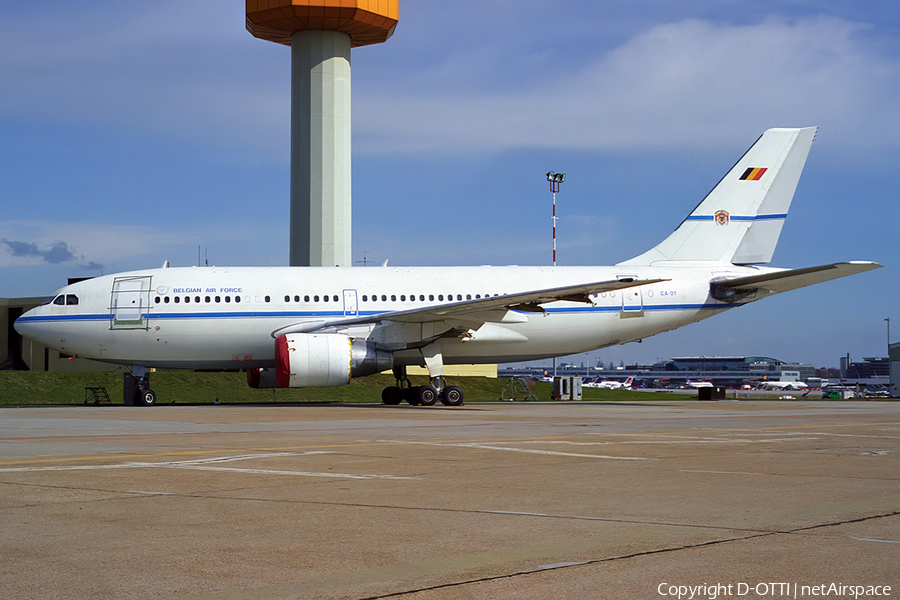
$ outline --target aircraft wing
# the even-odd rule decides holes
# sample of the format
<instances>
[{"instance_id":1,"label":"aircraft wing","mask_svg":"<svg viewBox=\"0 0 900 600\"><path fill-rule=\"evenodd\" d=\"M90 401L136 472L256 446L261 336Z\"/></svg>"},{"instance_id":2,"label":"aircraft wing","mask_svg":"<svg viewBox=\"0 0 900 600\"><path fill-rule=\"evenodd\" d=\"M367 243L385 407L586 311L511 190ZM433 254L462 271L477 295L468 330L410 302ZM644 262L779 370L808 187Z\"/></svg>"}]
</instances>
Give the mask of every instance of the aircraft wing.
<instances>
[{"instance_id":1,"label":"aircraft wing","mask_svg":"<svg viewBox=\"0 0 900 600\"><path fill-rule=\"evenodd\" d=\"M882 267L879 263L864 261L851 261L798 269L792 269L712 282L713 297L725 301L735 301L759 290L773 294L779 293Z\"/></svg>"},{"instance_id":2,"label":"aircraft wing","mask_svg":"<svg viewBox=\"0 0 900 600\"><path fill-rule=\"evenodd\" d=\"M613 280L523 292L429 306L398 311L392 311L356 317L347 317L316 321L307 321L284 327L272 333L274 337L287 333L306 333L331 327L368 324L389 321L408 323L420 323L444 320L450 318L481 322L501 322L509 311L545 313L541 305L557 301L565 301L591 303L589 295L657 283L669 279L648 279L624 278Z\"/></svg>"}]
</instances>

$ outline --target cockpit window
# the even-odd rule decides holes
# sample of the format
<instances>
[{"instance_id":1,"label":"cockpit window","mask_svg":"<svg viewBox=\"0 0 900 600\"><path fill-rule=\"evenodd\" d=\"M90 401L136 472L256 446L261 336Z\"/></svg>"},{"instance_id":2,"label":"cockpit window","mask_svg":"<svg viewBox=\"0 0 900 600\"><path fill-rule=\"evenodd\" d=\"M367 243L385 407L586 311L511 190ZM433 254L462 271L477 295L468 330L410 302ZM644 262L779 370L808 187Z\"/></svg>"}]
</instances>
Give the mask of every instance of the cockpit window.
<instances>
[{"instance_id":1,"label":"cockpit window","mask_svg":"<svg viewBox=\"0 0 900 600\"><path fill-rule=\"evenodd\" d=\"M60 306L65 305L65 295L59 295L53 300L53 304L55 305L59 305Z\"/></svg>"},{"instance_id":2,"label":"cockpit window","mask_svg":"<svg viewBox=\"0 0 900 600\"><path fill-rule=\"evenodd\" d=\"M56 297L54 296L50 296L39 305L42 306L48 305L52 303Z\"/></svg>"},{"instance_id":3,"label":"cockpit window","mask_svg":"<svg viewBox=\"0 0 900 600\"><path fill-rule=\"evenodd\" d=\"M66 299L65 303L67 306L78 305L79 301L77 296L72 294L68 294L67 296L66 294Z\"/></svg>"}]
</instances>

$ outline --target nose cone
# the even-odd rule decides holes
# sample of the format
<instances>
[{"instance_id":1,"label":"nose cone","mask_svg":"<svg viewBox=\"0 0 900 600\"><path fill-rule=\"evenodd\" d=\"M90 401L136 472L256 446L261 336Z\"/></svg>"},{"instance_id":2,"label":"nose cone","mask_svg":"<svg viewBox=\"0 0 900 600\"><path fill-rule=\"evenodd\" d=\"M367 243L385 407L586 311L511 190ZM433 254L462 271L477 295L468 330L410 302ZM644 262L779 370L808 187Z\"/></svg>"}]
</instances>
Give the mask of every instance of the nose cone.
<instances>
[{"instance_id":1,"label":"nose cone","mask_svg":"<svg viewBox=\"0 0 900 600\"><path fill-rule=\"evenodd\" d=\"M20 335L41 342L41 336L40 317L37 313L39 309L35 308L28 311L16 319L14 323L14 328Z\"/></svg>"}]
</instances>

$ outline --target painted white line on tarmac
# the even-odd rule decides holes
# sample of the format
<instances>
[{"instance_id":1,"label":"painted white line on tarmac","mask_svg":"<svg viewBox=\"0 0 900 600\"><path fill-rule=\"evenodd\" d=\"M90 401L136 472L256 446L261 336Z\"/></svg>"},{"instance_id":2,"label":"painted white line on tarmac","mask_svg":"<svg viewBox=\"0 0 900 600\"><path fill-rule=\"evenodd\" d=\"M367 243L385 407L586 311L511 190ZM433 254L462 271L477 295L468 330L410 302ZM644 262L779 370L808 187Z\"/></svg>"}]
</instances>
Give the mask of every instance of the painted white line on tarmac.
<instances>
[{"instance_id":1,"label":"painted white line on tarmac","mask_svg":"<svg viewBox=\"0 0 900 600\"><path fill-rule=\"evenodd\" d=\"M378 440L379 442L392 443L436 446L441 447L457 447L506 451L558 456L620 460L658 460L654 458L640 457L630 457L588 454L581 454L549 451L521 448L513 448L488 444L468 443L438 443L411 441L390 440ZM520 443L531 443L529 442L517 442Z\"/></svg>"},{"instance_id":2,"label":"painted white line on tarmac","mask_svg":"<svg viewBox=\"0 0 900 600\"><path fill-rule=\"evenodd\" d=\"M336 478L361 479L415 480L421 478L415 477L394 476L388 475L331 473L317 472L310 472L288 471L261 469L244 469L196 465L161 465L168 468L240 473L254 474L285 475Z\"/></svg>"},{"instance_id":3,"label":"painted white line on tarmac","mask_svg":"<svg viewBox=\"0 0 900 600\"><path fill-rule=\"evenodd\" d=\"M816 438L779 438L749 439L735 438L729 439L707 438L694 438L696 439L632 440L625 441L591 442L553 441L542 440L536 441L524 441L504 442L515 444L546 444L579 445L589 446L598 445L626 445L649 444L692 444L725 443L729 444L736 443L760 443L779 442L802 441L814 441Z\"/></svg>"},{"instance_id":4,"label":"painted white line on tarmac","mask_svg":"<svg viewBox=\"0 0 900 600\"><path fill-rule=\"evenodd\" d=\"M896 540L885 540L881 539L865 538L855 537L851 536L851 540L852 539L860 541L875 542L895 544L900 544L900 541Z\"/></svg>"},{"instance_id":5,"label":"painted white line on tarmac","mask_svg":"<svg viewBox=\"0 0 900 600\"><path fill-rule=\"evenodd\" d=\"M320 451L293 453L289 452L216 457L184 461L164 462L135 462L107 465L80 465L6 468L0 469L0 473L27 472L102 470L113 469L154 468L185 469L255 474L300 476L355 479L411 480L420 478L387 475L309 472L262 469L246 469L212 466L212 464L217 463L241 460L260 459L276 457L300 456L326 454L332 454L332 452ZM161 494L157 492L131 491L132 493Z\"/></svg>"},{"instance_id":6,"label":"painted white line on tarmac","mask_svg":"<svg viewBox=\"0 0 900 600\"><path fill-rule=\"evenodd\" d=\"M678 472L697 473L720 474L726 474L749 475L765 475L764 473L748 472L733 472L723 471L701 470L685 470L683 469Z\"/></svg>"},{"instance_id":7,"label":"painted white line on tarmac","mask_svg":"<svg viewBox=\"0 0 900 600\"><path fill-rule=\"evenodd\" d=\"M492 514L514 515L521 516L533 516L546 517L550 515L542 513L523 512L515 511L489 510L484 512Z\"/></svg>"},{"instance_id":8,"label":"painted white line on tarmac","mask_svg":"<svg viewBox=\"0 0 900 600\"><path fill-rule=\"evenodd\" d=\"M219 457L199 459L169 463L153 463L156 464L171 464L175 465L186 464L203 464L227 462L243 460L278 457L299 456L326 454L331 454L334 452L324 451L311 451L307 452L291 452L269 453Z\"/></svg>"}]
</instances>

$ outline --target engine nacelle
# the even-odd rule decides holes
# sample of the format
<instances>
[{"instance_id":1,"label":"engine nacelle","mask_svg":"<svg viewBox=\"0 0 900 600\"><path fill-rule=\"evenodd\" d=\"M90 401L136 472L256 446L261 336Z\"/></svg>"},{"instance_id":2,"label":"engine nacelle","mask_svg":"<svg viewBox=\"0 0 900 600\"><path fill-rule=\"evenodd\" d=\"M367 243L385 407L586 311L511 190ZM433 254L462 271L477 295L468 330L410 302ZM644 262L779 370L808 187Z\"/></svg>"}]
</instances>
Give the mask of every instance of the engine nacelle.
<instances>
[{"instance_id":1,"label":"engine nacelle","mask_svg":"<svg viewBox=\"0 0 900 600\"><path fill-rule=\"evenodd\" d=\"M309 387L346 385L351 378L369 375L391 369L393 365L393 355L389 352L377 350L373 344L364 340L357 340L341 334L311 334L298 333L281 335L275 342L276 378L278 387Z\"/></svg>"},{"instance_id":2,"label":"engine nacelle","mask_svg":"<svg viewBox=\"0 0 900 600\"><path fill-rule=\"evenodd\" d=\"M252 388L257 388L261 389L266 388L274 388L278 387L276 375L276 371L273 369L265 369L254 368L246 370L248 386Z\"/></svg>"}]
</instances>

